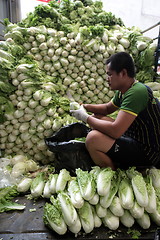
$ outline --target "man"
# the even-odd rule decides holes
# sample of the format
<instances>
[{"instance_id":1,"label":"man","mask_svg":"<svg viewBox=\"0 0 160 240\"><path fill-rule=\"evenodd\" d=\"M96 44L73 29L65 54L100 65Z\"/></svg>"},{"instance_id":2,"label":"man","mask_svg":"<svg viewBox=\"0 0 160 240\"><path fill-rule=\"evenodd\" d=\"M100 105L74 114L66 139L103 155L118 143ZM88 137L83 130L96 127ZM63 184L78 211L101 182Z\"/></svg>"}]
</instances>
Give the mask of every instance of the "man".
<instances>
[{"instance_id":1,"label":"man","mask_svg":"<svg viewBox=\"0 0 160 240\"><path fill-rule=\"evenodd\" d=\"M120 52L111 56L106 62L107 79L110 89L115 90L115 95L111 101L105 104L87 104L81 105L80 109L71 111L73 116L74 116L78 119L88 123L92 130L88 134L86 138L86 146L94 163L102 167L110 167L114 170L118 167L127 168L130 166L153 166L160 167L160 108L158 100L154 98L151 90L145 85L135 80L135 66L132 58L127 52ZM108 115L119 109L119 111L115 120L107 116ZM92 115L88 115L87 111L93 113Z\"/></svg>"}]
</instances>

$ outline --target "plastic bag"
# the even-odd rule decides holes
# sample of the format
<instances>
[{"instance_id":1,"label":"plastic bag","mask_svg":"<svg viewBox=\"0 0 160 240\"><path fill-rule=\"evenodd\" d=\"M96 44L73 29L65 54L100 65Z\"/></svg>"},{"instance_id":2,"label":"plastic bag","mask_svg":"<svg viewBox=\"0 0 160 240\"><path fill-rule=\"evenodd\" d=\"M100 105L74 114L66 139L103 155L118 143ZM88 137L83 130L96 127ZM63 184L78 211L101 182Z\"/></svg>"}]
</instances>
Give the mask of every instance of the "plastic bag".
<instances>
[{"instance_id":1,"label":"plastic bag","mask_svg":"<svg viewBox=\"0 0 160 240\"><path fill-rule=\"evenodd\" d=\"M50 137L45 139L45 142L48 147L50 151L54 152L56 159L54 162L55 169L58 171L64 168L68 170L73 175L75 175L75 169L80 168L87 171L91 170L91 167L95 165L90 156L85 146L85 142L75 140L75 138L81 138L86 137L88 133L91 129L86 126L85 124L78 122L63 127Z\"/></svg>"},{"instance_id":2,"label":"plastic bag","mask_svg":"<svg viewBox=\"0 0 160 240\"><path fill-rule=\"evenodd\" d=\"M157 229L155 232L154 236L154 240L160 240L160 229Z\"/></svg>"}]
</instances>

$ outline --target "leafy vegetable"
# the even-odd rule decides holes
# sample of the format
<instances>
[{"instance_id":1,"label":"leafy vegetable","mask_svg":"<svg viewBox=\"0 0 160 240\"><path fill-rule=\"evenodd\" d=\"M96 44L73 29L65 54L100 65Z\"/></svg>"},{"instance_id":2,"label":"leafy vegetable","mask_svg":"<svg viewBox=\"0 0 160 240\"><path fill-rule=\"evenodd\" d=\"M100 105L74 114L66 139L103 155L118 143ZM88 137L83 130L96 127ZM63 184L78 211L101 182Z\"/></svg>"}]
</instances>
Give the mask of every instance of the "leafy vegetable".
<instances>
[{"instance_id":1,"label":"leafy vegetable","mask_svg":"<svg viewBox=\"0 0 160 240\"><path fill-rule=\"evenodd\" d=\"M75 102L71 102L70 104L70 108L71 110L75 110L79 109L80 106L79 103Z\"/></svg>"},{"instance_id":2,"label":"leafy vegetable","mask_svg":"<svg viewBox=\"0 0 160 240\"><path fill-rule=\"evenodd\" d=\"M160 186L160 169L155 168L151 168L150 170L149 168L149 175L150 175L152 179L152 183L155 188L159 188Z\"/></svg>"},{"instance_id":3,"label":"leafy vegetable","mask_svg":"<svg viewBox=\"0 0 160 240\"><path fill-rule=\"evenodd\" d=\"M25 177L18 183L17 187L17 191L19 192L23 192L23 193L27 192L30 188L32 180L31 178Z\"/></svg>"},{"instance_id":4,"label":"leafy vegetable","mask_svg":"<svg viewBox=\"0 0 160 240\"><path fill-rule=\"evenodd\" d=\"M30 187L31 193L32 196L34 197L38 197L42 196L43 190L44 190L45 182L45 178L44 180L45 174L42 172L38 174L33 180Z\"/></svg>"},{"instance_id":5,"label":"leafy vegetable","mask_svg":"<svg viewBox=\"0 0 160 240\"><path fill-rule=\"evenodd\" d=\"M93 177L88 171L84 171L79 168L77 169L76 170L77 179L79 186L82 197L86 200L91 200L93 197L95 193L96 189L96 185Z\"/></svg>"},{"instance_id":6,"label":"leafy vegetable","mask_svg":"<svg viewBox=\"0 0 160 240\"><path fill-rule=\"evenodd\" d=\"M19 193L17 189L17 187L15 184L14 186L10 186L6 187L0 189L0 211L1 213L6 211L15 210L22 210L26 207L24 205L16 203L16 202L11 201L13 198L19 195Z\"/></svg>"},{"instance_id":7,"label":"leafy vegetable","mask_svg":"<svg viewBox=\"0 0 160 240\"><path fill-rule=\"evenodd\" d=\"M134 195L133 190L131 184L131 183L125 172L121 171L120 172L121 178L118 191L118 195L120 199L122 207L125 209L131 209L133 207L134 203Z\"/></svg>"},{"instance_id":8,"label":"leafy vegetable","mask_svg":"<svg viewBox=\"0 0 160 240\"><path fill-rule=\"evenodd\" d=\"M11 175L12 173L12 176L16 178L26 173L27 171L27 166L25 162L18 162L13 166L12 170Z\"/></svg>"},{"instance_id":9,"label":"leafy vegetable","mask_svg":"<svg viewBox=\"0 0 160 240\"><path fill-rule=\"evenodd\" d=\"M97 177L97 191L100 196L105 196L109 194L110 189L111 185L111 181L115 173L114 171L113 171L109 168L105 168L101 170Z\"/></svg>"},{"instance_id":10,"label":"leafy vegetable","mask_svg":"<svg viewBox=\"0 0 160 240\"><path fill-rule=\"evenodd\" d=\"M119 217L115 216L109 209L107 209L107 213L106 215L102 220L105 226L109 228L111 230L116 230L119 226Z\"/></svg>"},{"instance_id":11,"label":"leafy vegetable","mask_svg":"<svg viewBox=\"0 0 160 240\"><path fill-rule=\"evenodd\" d=\"M78 184L77 179L71 179L68 184L68 190L71 200L72 203L75 208L81 208L83 206L84 202L84 200L81 194L80 189Z\"/></svg>"},{"instance_id":12,"label":"leafy vegetable","mask_svg":"<svg viewBox=\"0 0 160 240\"><path fill-rule=\"evenodd\" d=\"M50 181L49 180L46 182L45 183L43 191L43 197L46 198L50 198L51 196L50 185Z\"/></svg>"},{"instance_id":13,"label":"leafy vegetable","mask_svg":"<svg viewBox=\"0 0 160 240\"><path fill-rule=\"evenodd\" d=\"M144 229L148 229L149 228L151 224L149 215L147 214L149 213L144 212L144 213L141 218L139 218L136 220L139 225Z\"/></svg>"},{"instance_id":14,"label":"leafy vegetable","mask_svg":"<svg viewBox=\"0 0 160 240\"><path fill-rule=\"evenodd\" d=\"M130 175L131 175L131 181L133 189L135 196L135 197L137 201L140 206L145 207L148 205L148 194L147 190L146 183L141 173L137 172L134 168L131 168L127 170L127 174Z\"/></svg>"},{"instance_id":15,"label":"leafy vegetable","mask_svg":"<svg viewBox=\"0 0 160 240\"><path fill-rule=\"evenodd\" d=\"M3 188L0 189L0 201L1 199L10 200L19 195L19 192L17 191L17 187L15 184L14 186L10 186Z\"/></svg>"},{"instance_id":16,"label":"leafy vegetable","mask_svg":"<svg viewBox=\"0 0 160 240\"><path fill-rule=\"evenodd\" d=\"M131 214L135 219L140 218L143 216L144 212L144 207L142 207L138 204L136 200L135 199L133 207L129 210Z\"/></svg>"},{"instance_id":17,"label":"leafy vegetable","mask_svg":"<svg viewBox=\"0 0 160 240\"><path fill-rule=\"evenodd\" d=\"M150 214L150 217L153 222L158 226L160 226L160 205L158 200L157 202L157 210L154 212Z\"/></svg>"},{"instance_id":18,"label":"leafy vegetable","mask_svg":"<svg viewBox=\"0 0 160 240\"><path fill-rule=\"evenodd\" d=\"M130 236L134 239L139 239L139 238L141 235L140 231L133 229L129 229L127 233L130 235L132 235Z\"/></svg>"},{"instance_id":19,"label":"leafy vegetable","mask_svg":"<svg viewBox=\"0 0 160 240\"><path fill-rule=\"evenodd\" d=\"M59 201L62 211L62 214L66 224L69 226L71 226L76 223L76 221L78 217L77 213L73 205L69 196L64 192L60 192L57 197Z\"/></svg>"},{"instance_id":20,"label":"leafy vegetable","mask_svg":"<svg viewBox=\"0 0 160 240\"><path fill-rule=\"evenodd\" d=\"M44 207L44 212L43 219L45 224L50 228L56 232L60 235L62 235L66 233L67 229L67 227L63 219L61 210L60 209L58 205L58 203L50 204L51 203L46 203Z\"/></svg>"},{"instance_id":21,"label":"leafy vegetable","mask_svg":"<svg viewBox=\"0 0 160 240\"><path fill-rule=\"evenodd\" d=\"M117 192L119 187L119 180L120 180L117 175L114 175L111 181L111 184L109 192L106 196L101 196L100 199L100 204L103 206L101 207L108 208L110 206L113 200L113 199Z\"/></svg>"},{"instance_id":22,"label":"leafy vegetable","mask_svg":"<svg viewBox=\"0 0 160 240\"><path fill-rule=\"evenodd\" d=\"M77 1L73 2L65 1L60 2L62 3L53 3L52 2L47 5L39 5L36 7L34 12L29 14L27 18L22 20L19 24L20 26L27 27L35 26L40 25L44 25L47 27L55 28L58 30L62 30L66 29L68 33L69 32L70 32L72 28L71 24L73 25L77 23L77 21L81 25L94 26L96 22L97 24L110 25L110 26L118 24L123 26L123 22L120 18L116 18L111 12L109 13L102 11L102 3L98 4L97 3L98 1L95 2L91 1L86 1L83 3L79 0L80 3L78 7Z\"/></svg>"},{"instance_id":23,"label":"leafy vegetable","mask_svg":"<svg viewBox=\"0 0 160 240\"><path fill-rule=\"evenodd\" d=\"M123 215L124 214L124 210L121 205L120 198L119 200L118 196L114 196L114 197L109 207L110 210L114 215L119 217Z\"/></svg>"},{"instance_id":24,"label":"leafy vegetable","mask_svg":"<svg viewBox=\"0 0 160 240\"><path fill-rule=\"evenodd\" d=\"M145 210L149 213L155 212L157 207L156 198L156 192L152 184L152 180L151 176L147 175L145 179L147 189L148 195L148 204L145 208Z\"/></svg>"},{"instance_id":25,"label":"leafy vegetable","mask_svg":"<svg viewBox=\"0 0 160 240\"><path fill-rule=\"evenodd\" d=\"M0 213L7 211L16 210L24 210L25 208L25 206L21 204L15 203L17 202L9 201L11 200L0 199Z\"/></svg>"},{"instance_id":26,"label":"leafy vegetable","mask_svg":"<svg viewBox=\"0 0 160 240\"><path fill-rule=\"evenodd\" d=\"M76 222L72 225L67 228L71 231L71 232L75 234L76 237L76 233L77 235L80 231L82 226L81 223L79 216L77 216Z\"/></svg>"},{"instance_id":27,"label":"leafy vegetable","mask_svg":"<svg viewBox=\"0 0 160 240\"><path fill-rule=\"evenodd\" d=\"M99 193L95 193L95 194L92 199L89 200L89 202L90 204L95 205L99 202L99 198L100 198L98 194Z\"/></svg>"},{"instance_id":28,"label":"leafy vegetable","mask_svg":"<svg viewBox=\"0 0 160 240\"><path fill-rule=\"evenodd\" d=\"M105 217L107 213L107 209L101 206L100 203L97 203L96 207L95 205L96 213L97 213L98 217L103 218Z\"/></svg>"},{"instance_id":29,"label":"leafy vegetable","mask_svg":"<svg viewBox=\"0 0 160 240\"><path fill-rule=\"evenodd\" d=\"M50 191L52 194L56 193L56 183L58 176L58 174L50 174L49 177L50 187L49 185Z\"/></svg>"},{"instance_id":30,"label":"leafy vegetable","mask_svg":"<svg viewBox=\"0 0 160 240\"><path fill-rule=\"evenodd\" d=\"M59 192L64 190L68 181L70 180L70 175L69 171L65 170L67 169L62 169L58 175L56 182L56 192Z\"/></svg>"},{"instance_id":31,"label":"leafy vegetable","mask_svg":"<svg viewBox=\"0 0 160 240\"><path fill-rule=\"evenodd\" d=\"M120 221L124 226L129 228L132 227L135 221L131 214L130 214L129 210L125 209L124 212L123 216L120 217Z\"/></svg>"},{"instance_id":32,"label":"leafy vegetable","mask_svg":"<svg viewBox=\"0 0 160 240\"><path fill-rule=\"evenodd\" d=\"M86 233L90 233L94 228L94 218L91 205L86 201L85 201L83 205L79 210L78 208L78 214L80 218L83 229L85 232Z\"/></svg>"}]
</instances>

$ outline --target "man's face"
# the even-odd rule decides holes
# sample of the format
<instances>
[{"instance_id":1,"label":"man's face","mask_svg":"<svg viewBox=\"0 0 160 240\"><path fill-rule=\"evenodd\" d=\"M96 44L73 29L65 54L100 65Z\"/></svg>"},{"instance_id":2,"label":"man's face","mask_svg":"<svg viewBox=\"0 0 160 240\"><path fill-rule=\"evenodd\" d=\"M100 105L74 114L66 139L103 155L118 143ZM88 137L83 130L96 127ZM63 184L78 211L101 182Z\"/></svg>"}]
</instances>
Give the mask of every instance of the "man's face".
<instances>
[{"instance_id":1,"label":"man's face","mask_svg":"<svg viewBox=\"0 0 160 240\"><path fill-rule=\"evenodd\" d=\"M123 81L124 79L122 77L122 72L118 73L117 73L114 71L110 69L110 63L106 66L107 80L107 81L111 90L120 90L122 85L123 85Z\"/></svg>"}]
</instances>

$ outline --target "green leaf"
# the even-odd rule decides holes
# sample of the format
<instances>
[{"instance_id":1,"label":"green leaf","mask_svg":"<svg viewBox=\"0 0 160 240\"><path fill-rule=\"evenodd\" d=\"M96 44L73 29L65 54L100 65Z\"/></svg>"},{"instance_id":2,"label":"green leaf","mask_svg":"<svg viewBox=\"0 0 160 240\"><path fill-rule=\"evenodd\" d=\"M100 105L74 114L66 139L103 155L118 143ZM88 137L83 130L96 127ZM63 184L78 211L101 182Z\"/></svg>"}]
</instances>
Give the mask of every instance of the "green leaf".
<instances>
[{"instance_id":1,"label":"green leaf","mask_svg":"<svg viewBox=\"0 0 160 240\"><path fill-rule=\"evenodd\" d=\"M21 204L19 204L15 202L10 201L3 199L1 199L0 202L0 213L7 211L14 210L24 210L25 206Z\"/></svg>"},{"instance_id":2,"label":"green leaf","mask_svg":"<svg viewBox=\"0 0 160 240\"><path fill-rule=\"evenodd\" d=\"M10 200L14 198L14 197L19 195L19 191L18 193L17 188L15 184L14 186L10 186L3 188L0 189L0 201L5 199L6 200Z\"/></svg>"},{"instance_id":3,"label":"green leaf","mask_svg":"<svg viewBox=\"0 0 160 240\"><path fill-rule=\"evenodd\" d=\"M13 92L16 88L12 85L10 83L4 82L0 80L0 90L5 93L9 93Z\"/></svg>"}]
</instances>

